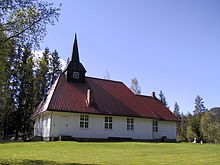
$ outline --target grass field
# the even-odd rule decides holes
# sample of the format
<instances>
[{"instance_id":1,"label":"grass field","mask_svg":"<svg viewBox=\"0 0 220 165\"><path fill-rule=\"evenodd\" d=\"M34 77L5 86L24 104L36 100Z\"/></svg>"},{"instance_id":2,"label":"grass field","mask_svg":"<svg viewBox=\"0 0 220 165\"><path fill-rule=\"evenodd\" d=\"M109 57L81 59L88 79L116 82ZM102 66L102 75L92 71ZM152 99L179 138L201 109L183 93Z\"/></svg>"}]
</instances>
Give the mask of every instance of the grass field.
<instances>
[{"instance_id":1,"label":"grass field","mask_svg":"<svg viewBox=\"0 0 220 165\"><path fill-rule=\"evenodd\" d=\"M63 142L57 141L59 142L40 142L0 143L0 164L4 165L11 164L23 165L24 164L41 165L45 164L60 165L70 165L93 164L115 164L115 165L119 164L123 165L132 164L144 164L151 165L157 164L170 165L174 164L181 165L183 164L188 165L215 165L213 164L220 165L220 145L210 144L204 144L172 143L155 143L133 142L75 142L69 141Z\"/></svg>"}]
</instances>

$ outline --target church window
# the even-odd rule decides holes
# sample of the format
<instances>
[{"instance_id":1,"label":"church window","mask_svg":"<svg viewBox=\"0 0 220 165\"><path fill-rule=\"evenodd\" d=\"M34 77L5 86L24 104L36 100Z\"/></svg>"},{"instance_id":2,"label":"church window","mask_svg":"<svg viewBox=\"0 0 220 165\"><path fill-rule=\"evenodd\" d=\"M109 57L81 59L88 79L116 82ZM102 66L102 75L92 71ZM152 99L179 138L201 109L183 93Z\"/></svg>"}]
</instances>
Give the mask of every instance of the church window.
<instances>
[{"instance_id":1,"label":"church window","mask_svg":"<svg viewBox=\"0 0 220 165\"><path fill-rule=\"evenodd\" d=\"M134 130L134 119L132 118L127 118L127 130Z\"/></svg>"},{"instance_id":2,"label":"church window","mask_svg":"<svg viewBox=\"0 0 220 165\"><path fill-rule=\"evenodd\" d=\"M80 128L88 128L89 126L89 116L87 115L81 114L80 117Z\"/></svg>"},{"instance_id":3,"label":"church window","mask_svg":"<svg viewBox=\"0 0 220 165\"><path fill-rule=\"evenodd\" d=\"M154 119L153 124L153 132L158 132L158 121L155 121Z\"/></svg>"},{"instance_id":4,"label":"church window","mask_svg":"<svg viewBox=\"0 0 220 165\"><path fill-rule=\"evenodd\" d=\"M106 116L105 119L104 128L107 130L111 130L112 128L112 117Z\"/></svg>"}]
</instances>

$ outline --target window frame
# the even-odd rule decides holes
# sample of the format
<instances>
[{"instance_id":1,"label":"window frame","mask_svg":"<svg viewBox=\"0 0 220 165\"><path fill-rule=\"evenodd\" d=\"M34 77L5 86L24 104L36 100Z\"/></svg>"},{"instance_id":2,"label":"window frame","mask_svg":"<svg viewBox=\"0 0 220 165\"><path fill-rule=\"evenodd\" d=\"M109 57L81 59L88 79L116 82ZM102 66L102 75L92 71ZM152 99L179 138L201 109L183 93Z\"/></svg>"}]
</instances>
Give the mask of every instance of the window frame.
<instances>
[{"instance_id":1,"label":"window frame","mask_svg":"<svg viewBox=\"0 0 220 165\"><path fill-rule=\"evenodd\" d=\"M111 116L105 116L104 121L104 129L107 130L112 130L113 128L113 117Z\"/></svg>"},{"instance_id":2,"label":"window frame","mask_svg":"<svg viewBox=\"0 0 220 165\"><path fill-rule=\"evenodd\" d=\"M153 130L151 130L155 133L157 133L159 129L158 128L158 121L157 120L153 120L152 127Z\"/></svg>"},{"instance_id":3,"label":"window frame","mask_svg":"<svg viewBox=\"0 0 220 165\"><path fill-rule=\"evenodd\" d=\"M127 130L130 131L134 131L134 118L130 117L128 117L127 120L126 124L127 123L126 127L127 125Z\"/></svg>"},{"instance_id":4,"label":"window frame","mask_svg":"<svg viewBox=\"0 0 220 165\"><path fill-rule=\"evenodd\" d=\"M89 129L89 115L85 114L81 114L80 116L80 120L79 125L80 129Z\"/></svg>"}]
</instances>

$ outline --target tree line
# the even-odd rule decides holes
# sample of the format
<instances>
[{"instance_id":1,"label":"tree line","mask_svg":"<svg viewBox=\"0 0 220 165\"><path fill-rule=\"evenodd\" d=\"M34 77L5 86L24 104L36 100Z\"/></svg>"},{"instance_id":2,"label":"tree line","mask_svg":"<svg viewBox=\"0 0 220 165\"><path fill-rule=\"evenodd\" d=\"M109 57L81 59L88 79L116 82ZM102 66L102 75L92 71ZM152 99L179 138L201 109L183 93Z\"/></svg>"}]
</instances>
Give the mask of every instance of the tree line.
<instances>
[{"instance_id":1,"label":"tree line","mask_svg":"<svg viewBox=\"0 0 220 165\"><path fill-rule=\"evenodd\" d=\"M216 143L220 143L220 108L212 108L209 110L205 107L204 103L203 98L198 95L195 99L194 108L193 112L191 113L183 114L185 113L180 113L180 106L175 101L173 113L181 120L177 124L177 130L176 128L177 136L177 141L184 142L199 142ZM166 102L164 93L161 90L160 94L164 97L163 102L160 96L160 98L161 102L166 106L167 106L167 102Z\"/></svg>"},{"instance_id":2,"label":"tree line","mask_svg":"<svg viewBox=\"0 0 220 165\"><path fill-rule=\"evenodd\" d=\"M8 139L12 137L17 138L21 137L25 140L31 136L32 132L33 123L30 118L35 108L46 95L47 91L55 80L61 71L61 65L58 53L56 50L50 53L49 48L45 48L42 57L36 58L32 50L39 48L40 43L46 35L46 28L48 24L53 25L58 20L60 8L58 7L54 7L52 3L35 0L5 0L0 2L0 81L0 139Z\"/></svg>"},{"instance_id":3,"label":"tree line","mask_svg":"<svg viewBox=\"0 0 220 165\"><path fill-rule=\"evenodd\" d=\"M179 107L177 103L175 103L174 112L174 114L180 118L180 121L177 125L177 140L179 141L183 141L192 142L195 140L198 142L219 143L220 143L220 108L212 108L209 110L205 108L203 99L198 95L195 99L195 107L193 113L189 113L185 114L179 112Z\"/></svg>"},{"instance_id":4,"label":"tree line","mask_svg":"<svg viewBox=\"0 0 220 165\"><path fill-rule=\"evenodd\" d=\"M20 47L15 51L12 52L14 53L7 56L8 64L6 68L1 68L5 73L4 77L5 79L0 86L1 90L0 107L0 138L7 139L13 137L17 138L21 137L24 139L30 138L32 134L33 128L33 121L31 120L31 116L39 103L47 96L47 92L60 73L61 71L61 63L57 51L50 52L48 48L45 48L44 52L42 57L35 59L35 54L32 53L30 45L25 45Z\"/></svg>"}]
</instances>

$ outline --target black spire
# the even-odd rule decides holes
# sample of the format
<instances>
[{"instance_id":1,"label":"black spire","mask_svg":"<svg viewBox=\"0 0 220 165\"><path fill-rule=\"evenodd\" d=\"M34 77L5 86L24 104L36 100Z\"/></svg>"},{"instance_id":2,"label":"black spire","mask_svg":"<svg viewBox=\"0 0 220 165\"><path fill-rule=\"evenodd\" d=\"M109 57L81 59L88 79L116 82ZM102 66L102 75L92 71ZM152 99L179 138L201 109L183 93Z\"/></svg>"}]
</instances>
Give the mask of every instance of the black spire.
<instances>
[{"instance_id":1,"label":"black spire","mask_svg":"<svg viewBox=\"0 0 220 165\"><path fill-rule=\"evenodd\" d=\"M67 65L66 69L64 71L66 75L67 81L72 82L84 82L85 78L85 75L86 71L84 67L80 62L79 57L79 52L78 50L77 37L75 33L75 37L73 45L72 55L68 64Z\"/></svg>"},{"instance_id":2,"label":"black spire","mask_svg":"<svg viewBox=\"0 0 220 165\"><path fill-rule=\"evenodd\" d=\"M79 59L78 45L77 42L77 36L75 32L75 37L73 47L71 61L73 61L79 63L80 62Z\"/></svg>"}]
</instances>

